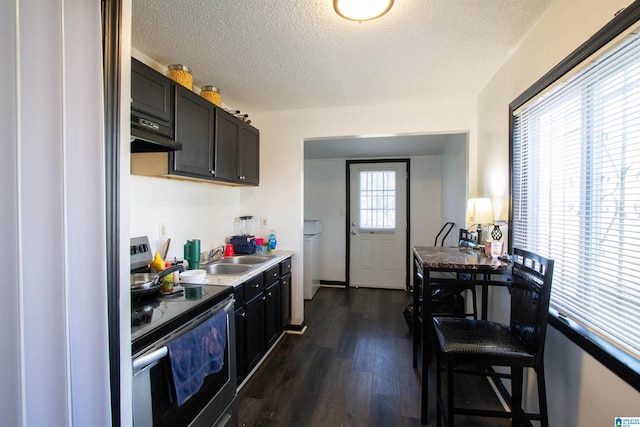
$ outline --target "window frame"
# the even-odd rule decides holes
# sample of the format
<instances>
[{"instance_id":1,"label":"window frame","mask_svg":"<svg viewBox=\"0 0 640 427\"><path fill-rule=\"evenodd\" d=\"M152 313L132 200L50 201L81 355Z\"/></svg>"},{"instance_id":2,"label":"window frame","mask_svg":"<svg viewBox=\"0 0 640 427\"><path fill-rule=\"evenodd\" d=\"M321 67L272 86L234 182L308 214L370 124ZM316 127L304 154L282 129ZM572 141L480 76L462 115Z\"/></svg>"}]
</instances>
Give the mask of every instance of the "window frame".
<instances>
[{"instance_id":1,"label":"window frame","mask_svg":"<svg viewBox=\"0 0 640 427\"><path fill-rule=\"evenodd\" d=\"M359 232L379 234L391 233L395 233L397 229L397 212L398 206L397 193L397 189L396 185L398 177L395 169L383 170L372 169L370 170L359 170L359 183L358 204L360 215L358 222L358 226ZM363 173L371 174L373 173L377 174L382 173L393 173L393 182L394 186L393 191L393 198L394 202L393 209L379 209L363 208ZM393 210L393 225L385 227L365 226L362 216L364 212L369 212L374 213L382 211L390 211ZM384 189L368 190L365 192L369 193L373 192L384 193L378 197L388 198L387 194L390 190L383 188Z\"/></svg>"},{"instance_id":2,"label":"window frame","mask_svg":"<svg viewBox=\"0 0 640 427\"><path fill-rule=\"evenodd\" d=\"M513 113L574 69L621 34L640 21L640 0L637 0L621 11L607 24L509 104L509 151L510 165L514 163L514 153L513 148L515 125L515 117ZM552 326L634 388L640 392L640 361L634 358L580 325L562 316L555 309L550 309L549 322ZM509 171L510 193L510 200L509 223L513 224L513 207L514 179L512 165ZM513 249L513 233L509 233L509 246Z\"/></svg>"}]
</instances>

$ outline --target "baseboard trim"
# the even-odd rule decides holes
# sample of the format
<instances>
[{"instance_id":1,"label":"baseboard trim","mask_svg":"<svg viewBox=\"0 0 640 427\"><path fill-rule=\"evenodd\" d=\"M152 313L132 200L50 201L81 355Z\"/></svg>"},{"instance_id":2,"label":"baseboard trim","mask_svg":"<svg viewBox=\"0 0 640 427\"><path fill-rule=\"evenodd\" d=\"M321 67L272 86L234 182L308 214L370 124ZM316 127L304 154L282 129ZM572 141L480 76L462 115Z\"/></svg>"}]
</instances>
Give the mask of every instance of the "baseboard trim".
<instances>
[{"instance_id":1,"label":"baseboard trim","mask_svg":"<svg viewBox=\"0 0 640 427\"><path fill-rule=\"evenodd\" d=\"M306 329L306 325L304 321L302 323L298 325L294 324L289 324L285 326L285 332L290 333L302 332Z\"/></svg>"},{"instance_id":2,"label":"baseboard trim","mask_svg":"<svg viewBox=\"0 0 640 427\"><path fill-rule=\"evenodd\" d=\"M296 330L286 330L285 333L289 334L298 335L302 335L306 332L307 328L307 326L304 326L300 331Z\"/></svg>"},{"instance_id":3,"label":"baseboard trim","mask_svg":"<svg viewBox=\"0 0 640 427\"><path fill-rule=\"evenodd\" d=\"M343 281L322 280L319 281L321 286L334 287L347 287L347 282Z\"/></svg>"}]
</instances>

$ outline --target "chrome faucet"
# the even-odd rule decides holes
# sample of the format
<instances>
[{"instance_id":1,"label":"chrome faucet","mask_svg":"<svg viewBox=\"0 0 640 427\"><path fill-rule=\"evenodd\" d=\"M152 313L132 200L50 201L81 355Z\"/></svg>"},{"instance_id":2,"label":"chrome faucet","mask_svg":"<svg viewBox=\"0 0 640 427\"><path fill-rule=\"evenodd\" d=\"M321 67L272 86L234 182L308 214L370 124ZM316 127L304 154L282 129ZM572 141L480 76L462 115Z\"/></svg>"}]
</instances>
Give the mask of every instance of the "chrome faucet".
<instances>
[{"instance_id":1,"label":"chrome faucet","mask_svg":"<svg viewBox=\"0 0 640 427\"><path fill-rule=\"evenodd\" d=\"M223 246L217 247L209 251L207 257L207 263L210 263L214 261L217 254L219 253L219 259L222 259L224 254L225 245L221 245Z\"/></svg>"}]
</instances>

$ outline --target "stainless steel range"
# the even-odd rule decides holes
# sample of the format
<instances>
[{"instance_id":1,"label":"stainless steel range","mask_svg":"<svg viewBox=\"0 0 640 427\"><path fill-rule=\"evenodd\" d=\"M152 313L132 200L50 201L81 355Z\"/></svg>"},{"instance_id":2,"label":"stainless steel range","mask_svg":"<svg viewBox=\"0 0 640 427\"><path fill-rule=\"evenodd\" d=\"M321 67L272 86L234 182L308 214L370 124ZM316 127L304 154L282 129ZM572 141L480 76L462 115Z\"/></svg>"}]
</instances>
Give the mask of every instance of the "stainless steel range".
<instances>
[{"instance_id":1,"label":"stainless steel range","mask_svg":"<svg viewBox=\"0 0 640 427\"><path fill-rule=\"evenodd\" d=\"M134 427L183 426L237 426L237 415L235 398L237 385L235 359L235 325L233 288L228 286L207 286L194 295L177 292L170 296L164 296L160 293L138 298L132 298L132 312L133 397ZM200 346L214 337L218 344L218 350L214 349L207 354L212 360L193 359L202 352ZM183 373L197 361L196 367L212 365L211 369L188 376L186 385ZM140 246L139 240L132 239L132 253L134 244ZM185 400L185 389L189 391Z\"/></svg>"}]
</instances>

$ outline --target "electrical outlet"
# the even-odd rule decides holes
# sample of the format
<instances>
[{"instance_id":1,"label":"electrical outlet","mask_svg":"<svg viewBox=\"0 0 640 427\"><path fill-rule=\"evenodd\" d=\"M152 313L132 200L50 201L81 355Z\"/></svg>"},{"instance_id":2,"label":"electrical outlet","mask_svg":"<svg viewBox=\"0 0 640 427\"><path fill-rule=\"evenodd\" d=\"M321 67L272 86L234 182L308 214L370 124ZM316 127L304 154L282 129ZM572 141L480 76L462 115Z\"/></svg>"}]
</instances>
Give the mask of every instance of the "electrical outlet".
<instances>
[{"instance_id":1,"label":"electrical outlet","mask_svg":"<svg viewBox=\"0 0 640 427\"><path fill-rule=\"evenodd\" d=\"M269 227L269 217L267 216L264 216L260 217L260 224L262 229L268 229Z\"/></svg>"},{"instance_id":2,"label":"electrical outlet","mask_svg":"<svg viewBox=\"0 0 640 427\"><path fill-rule=\"evenodd\" d=\"M168 232L167 231L167 227L166 223L160 223L159 225L158 234L158 238L161 239L166 239L167 237Z\"/></svg>"}]
</instances>

